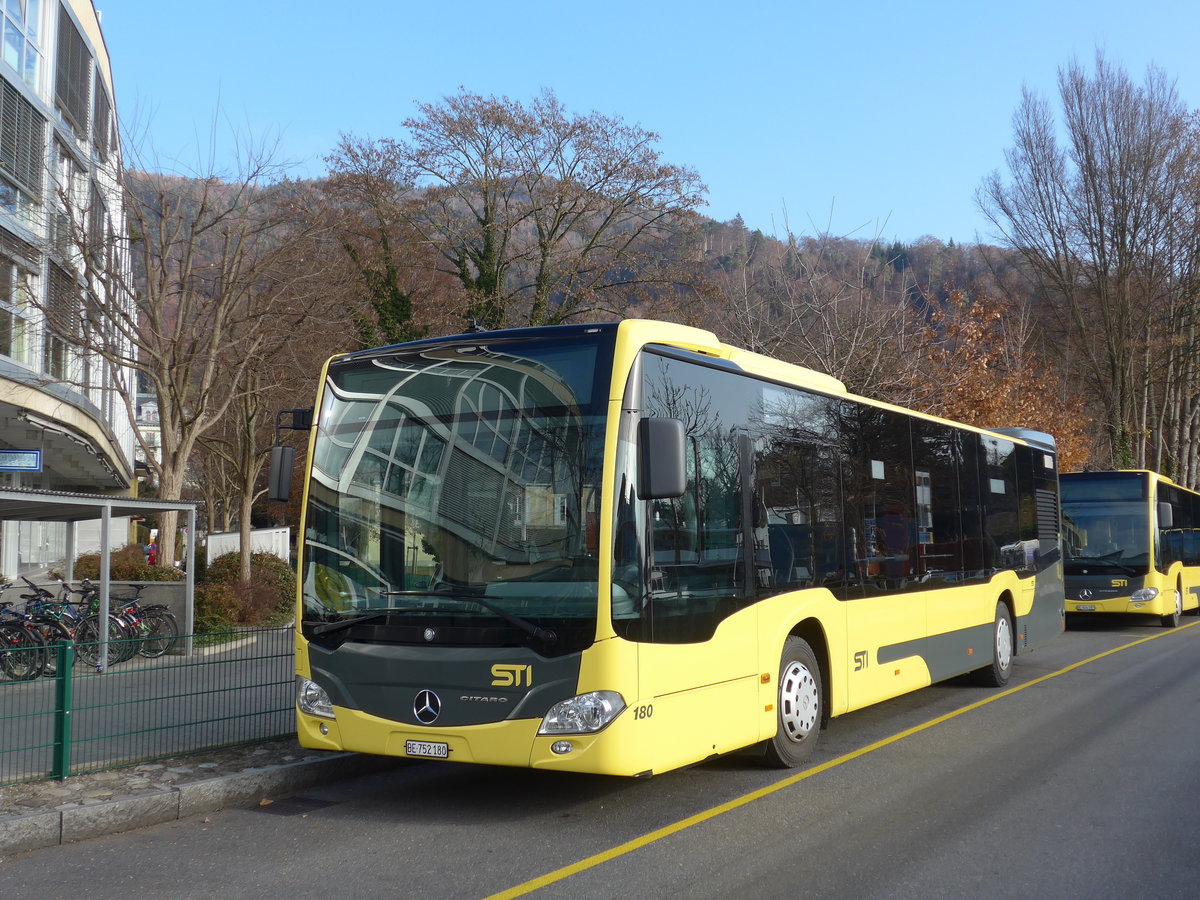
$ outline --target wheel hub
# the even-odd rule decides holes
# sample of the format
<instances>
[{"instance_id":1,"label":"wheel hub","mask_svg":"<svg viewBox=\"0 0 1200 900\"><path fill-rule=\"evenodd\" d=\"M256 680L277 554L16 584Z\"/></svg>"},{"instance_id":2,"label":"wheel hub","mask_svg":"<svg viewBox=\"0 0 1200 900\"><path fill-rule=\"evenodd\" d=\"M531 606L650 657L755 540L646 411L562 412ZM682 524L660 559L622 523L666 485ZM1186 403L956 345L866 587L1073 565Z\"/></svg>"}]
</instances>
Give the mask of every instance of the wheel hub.
<instances>
[{"instance_id":1,"label":"wheel hub","mask_svg":"<svg viewBox=\"0 0 1200 900\"><path fill-rule=\"evenodd\" d=\"M781 676L780 695L780 719L784 733L791 741L798 742L804 740L817 724L817 715L819 708L819 700L817 683L808 668L801 663L793 661L786 668Z\"/></svg>"},{"instance_id":2,"label":"wheel hub","mask_svg":"<svg viewBox=\"0 0 1200 900\"><path fill-rule=\"evenodd\" d=\"M996 635L996 655L997 665L1003 670L1007 670L1011 663L1012 655L1012 638L1009 620L1007 616L1002 616L997 620Z\"/></svg>"}]
</instances>

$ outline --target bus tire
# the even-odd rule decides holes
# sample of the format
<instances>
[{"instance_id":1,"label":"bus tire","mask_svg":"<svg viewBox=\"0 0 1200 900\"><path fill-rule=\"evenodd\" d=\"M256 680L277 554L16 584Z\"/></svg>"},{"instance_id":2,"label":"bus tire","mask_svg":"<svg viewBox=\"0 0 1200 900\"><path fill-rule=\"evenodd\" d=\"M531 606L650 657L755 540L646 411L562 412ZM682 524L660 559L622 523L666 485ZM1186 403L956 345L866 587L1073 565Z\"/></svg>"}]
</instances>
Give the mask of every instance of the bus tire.
<instances>
[{"instance_id":1,"label":"bus tire","mask_svg":"<svg viewBox=\"0 0 1200 900\"><path fill-rule=\"evenodd\" d=\"M792 768L800 765L810 757L817 742L823 718L823 690L821 670L815 654L807 642L797 636L788 636L782 649L777 692L777 731L774 737L765 742L762 759L765 765L778 768Z\"/></svg>"},{"instance_id":2,"label":"bus tire","mask_svg":"<svg viewBox=\"0 0 1200 900\"><path fill-rule=\"evenodd\" d=\"M998 601L996 606L995 617L992 631L993 657L990 665L983 667L972 672L973 680L982 686L999 687L1006 685L1011 675L1014 652L1014 632L1008 608L1004 602Z\"/></svg>"},{"instance_id":3,"label":"bus tire","mask_svg":"<svg viewBox=\"0 0 1200 900\"><path fill-rule=\"evenodd\" d=\"M1177 588L1174 592L1174 607L1173 612L1162 616L1160 621L1163 627L1174 628L1178 626L1181 617L1182 609L1182 592Z\"/></svg>"}]
</instances>

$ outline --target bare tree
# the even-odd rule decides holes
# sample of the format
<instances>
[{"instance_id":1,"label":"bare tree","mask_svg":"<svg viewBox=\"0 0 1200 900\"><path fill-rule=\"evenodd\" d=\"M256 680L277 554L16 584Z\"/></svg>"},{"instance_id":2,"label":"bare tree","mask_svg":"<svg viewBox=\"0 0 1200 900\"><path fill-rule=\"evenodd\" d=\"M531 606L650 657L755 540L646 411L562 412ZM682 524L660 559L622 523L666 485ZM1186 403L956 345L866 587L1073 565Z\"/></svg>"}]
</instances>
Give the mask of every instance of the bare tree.
<instances>
[{"instance_id":1,"label":"bare tree","mask_svg":"<svg viewBox=\"0 0 1200 900\"><path fill-rule=\"evenodd\" d=\"M198 442L198 449L191 462L191 477L195 483L202 501L206 524L206 531L209 535L231 531L235 523L238 491L235 475L229 469L220 451L212 447L212 443L224 440L217 434L208 434Z\"/></svg>"},{"instance_id":2,"label":"bare tree","mask_svg":"<svg viewBox=\"0 0 1200 900\"><path fill-rule=\"evenodd\" d=\"M832 375L857 392L910 405L919 404L921 380L914 375L922 367L921 344L915 340L922 324L909 299L915 288L909 273L899 270L875 242L841 239L826 235L806 239L790 235L775 253L762 247L754 254L736 258L740 264L722 270L725 302L720 328L730 342Z\"/></svg>"},{"instance_id":3,"label":"bare tree","mask_svg":"<svg viewBox=\"0 0 1200 900\"><path fill-rule=\"evenodd\" d=\"M95 190L88 192L69 179L58 186L56 227L49 251L52 259L73 256L84 276L82 285L63 275L59 290L51 290L45 313L50 331L80 351L109 362L115 381L112 387L125 405L131 421L135 421L136 385L123 379L126 371L141 379L157 398L161 427L161 447L152 448L137 434L164 499L182 498L189 461L199 438L214 428L234 402L248 390L244 377L278 333L272 326L283 315L299 328L309 313L288 288L315 275L290 266L288 248L297 227L289 205L269 188L281 173L267 152L250 152L235 178L190 177L133 170L122 172L120 185L129 226L124 234L105 227L106 212ZM172 565L176 559L177 514L168 512L161 517L159 564Z\"/></svg>"},{"instance_id":4,"label":"bare tree","mask_svg":"<svg viewBox=\"0 0 1200 900\"><path fill-rule=\"evenodd\" d=\"M430 332L443 333L462 328L466 299L459 279L438 270L439 255L407 221L415 198L400 160L380 142L361 141L344 136L335 152L326 158L330 174L310 196L310 217L328 224L328 232L340 253L327 258L329 276L362 312L356 315L361 347L416 339Z\"/></svg>"},{"instance_id":5,"label":"bare tree","mask_svg":"<svg viewBox=\"0 0 1200 900\"><path fill-rule=\"evenodd\" d=\"M508 99L462 92L438 102L419 105L419 116L405 121L410 140L345 141L330 163L339 175L363 161L409 193L405 219L440 256L440 267L460 280L468 295L468 313L485 326L553 324L603 311L617 314L639 296L673 288L676 276L671 242L698 222L690 213L701 203L704 188L694 170L662 162L654 133L598 113L573 117L549 90L527 105Z\"/></svg>"},{"instance_id":6,"label":"bare tree","mask_svg":"<svg viewBox=\"0 0 1200 900\"><path fill-rule=\"evenodd\" d=\"M1168 403L1178 420L1195 422L1195 414L1177 403L1195 404L1195 368L1184 363L1191 353L1167 365L1172 353L1190 341L1195 317L1195 262L1200 223L1196 176L1198 146L1195 133L1172 84L1159 69L1151 67L1140 87L1098 53L1093 76L1075 61L1058 74L1065 140L1060 145L1057 124L1048 103L1027 90L1014 117L1015 147L1006 153L1009 181L994 173L978 193L981 208L1011 246L1021 252L1037 279L1044 304L1085 370L1095 401L1102 406L1110 458L1115 465L1146 465L1180 453L1181 447L1159 428Z\"/></svg>"},{"instance_id":7,"label":"bare tree","mask_svg":"<svg viewBox=\"0 0 1200 900\"><path fill-rule=\"evenodd\" d=\"M239 563L241 581L248 581L251 573L251 550L252 510L255 500L264 492L257 484L270 448L269 427L277 409L285 406L272 397L265 384L268 374L263 368L256 367L244 373L243 382L217 428L212 429L199 439L199 448L212 458L210 466L230 489L223 499L227 505L226 519L237 522L239 534Z\"/></svg>"}]
</instances>

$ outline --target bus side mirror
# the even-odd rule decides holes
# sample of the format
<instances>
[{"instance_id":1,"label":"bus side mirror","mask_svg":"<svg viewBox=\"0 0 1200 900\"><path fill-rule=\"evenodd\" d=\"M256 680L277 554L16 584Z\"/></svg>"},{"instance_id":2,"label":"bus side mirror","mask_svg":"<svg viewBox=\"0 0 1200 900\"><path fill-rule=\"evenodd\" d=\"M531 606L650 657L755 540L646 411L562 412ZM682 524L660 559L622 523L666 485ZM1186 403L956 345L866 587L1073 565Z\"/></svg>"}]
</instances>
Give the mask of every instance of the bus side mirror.
<instances>
[{"instance_id":1,"label":"bus side mirror","mask_svg":"<svg viewBox=\"0 0 1200 900\"><path fill-rule=\"evenodd\" d=\"M1173 527L1173 506L1168 502L1158 502L1158 524L1160 529L1168 529Z\"/></svg>"},{"instance_id":2,"label":"bus side mirror","mask_svg":"<svg viewBox=\"0 0 1200 900\"><path fill-rule=\"evenodd\" d=\"M671 418L642 418L638 424L638 454L640 461L638 496L642 499L669 499L683 496L687 486L686 463L686 442L683 421Z\"/></svg>"},{"instance_id":3,"label":"bus side mirror","mask_svg":"<svg viewBox=\"0 0 1200 900\"><path fill-rule=\"evenodd\" d=\"M314 409L310 408L285 409L277 412L275 424L275 445L271 449L271 455L268 485L268 500L275 502L286 502L290 496L290 488L296 452L294 447L279 445L281 430L308 430L313 427Z\"/></svg>"},{"instance_id":4,"label":"bus side mirror","mask_svg":"<svg viewBox=\"0 0 1200 900\"><path fill-rule=\"evenodd\" d=\"M289 498L296 451L294 447L277 445L271 448L271 455L268 492L268 500L278 502L286 502Z\"/></svg>"}]
</instances>

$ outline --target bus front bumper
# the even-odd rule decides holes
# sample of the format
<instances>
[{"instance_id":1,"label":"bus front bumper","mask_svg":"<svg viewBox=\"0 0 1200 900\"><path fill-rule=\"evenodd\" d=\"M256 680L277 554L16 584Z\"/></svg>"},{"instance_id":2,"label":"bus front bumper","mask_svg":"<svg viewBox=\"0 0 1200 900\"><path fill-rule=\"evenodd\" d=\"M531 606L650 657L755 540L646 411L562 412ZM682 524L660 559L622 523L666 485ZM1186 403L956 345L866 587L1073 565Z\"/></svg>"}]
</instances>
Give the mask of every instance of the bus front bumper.
<instances>
[{"instance_id":1,"label":"bus front bumper","mask_svg":"<svg viewBox=\"0 0 1200 900\"><path fill-rule=\"evenodd\" d=\"M1154 599L1145 601L1136 601L1129 597L1092 598L1085 601L1067 598L1065 602L1065 612L1069 614L1108 613L1118 613L1152 615L1164 615L1168 613L1167 602L1174 603L1174 597L1161 592Z\"/></svg>"},{"instance_id":2,"label":"bus front bumper","mask_svg":"<svg viewBox=\"0 0 1200 900\"><path fill-rule=\"evenodd\" d=\"M335 718L316 717L297 710L297 732L300 746L313 749L356 752L383 756L565 771L629 776L649 774L638 769L627 749L633 744L628 735L622 740L628 716L620 716L603 731L593 734L538 735L541 719L523 719L445 729L415 727L379 718L357 710L334 707Z\"/></svg>"}]
</instances>

